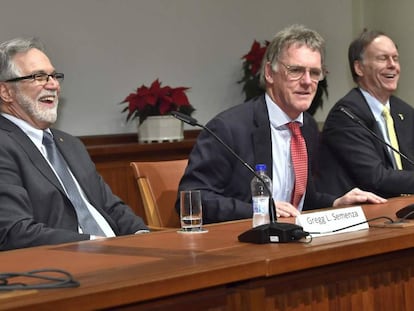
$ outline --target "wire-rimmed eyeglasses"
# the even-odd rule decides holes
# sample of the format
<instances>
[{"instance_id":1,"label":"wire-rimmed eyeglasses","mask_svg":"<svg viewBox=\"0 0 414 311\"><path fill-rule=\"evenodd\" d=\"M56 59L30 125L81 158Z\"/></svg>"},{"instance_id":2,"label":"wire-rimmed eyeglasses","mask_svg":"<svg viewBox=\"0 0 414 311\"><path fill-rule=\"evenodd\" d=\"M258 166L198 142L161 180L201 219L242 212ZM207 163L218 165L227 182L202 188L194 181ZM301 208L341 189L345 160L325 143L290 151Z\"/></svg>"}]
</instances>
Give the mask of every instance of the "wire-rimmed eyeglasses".
<instances>
[{"instance_id":1,"label":"wire-rimmed eyeglasses","mask_svg":"<svg viewBox=\"0 0 414 311\"><path fill-rule=\"evenodd\" d=\"M324 79L325 74L323 70L319 68L314 68L312 67L310 68L302 66L294 65L288 65L283 63L279 61L279 63L283 65L285 67L288 78L293 81L301 79L308 70L311 81L318 82Z\"/></svg>"}]
</instances>

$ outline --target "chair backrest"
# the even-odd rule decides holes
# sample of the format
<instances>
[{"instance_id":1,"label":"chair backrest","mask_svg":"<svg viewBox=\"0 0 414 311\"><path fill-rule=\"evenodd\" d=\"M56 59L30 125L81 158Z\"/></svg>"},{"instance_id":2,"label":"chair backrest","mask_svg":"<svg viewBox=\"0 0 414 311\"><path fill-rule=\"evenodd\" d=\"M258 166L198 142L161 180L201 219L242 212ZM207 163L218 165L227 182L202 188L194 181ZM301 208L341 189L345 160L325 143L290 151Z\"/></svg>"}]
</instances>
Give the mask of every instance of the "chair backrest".
<instances>
[{"instance_id":1,"label":"chair backrest","mask_svg":"<svg viewBox=\"0 0 414 311\"><path fill-rule=\"evenodd\" d=\"M188 160L184 159L182 160L148 162L131 162L131 166L138 185L145 211L147 223L150 227L157 228L180 228L179 216L175 209L175 204L177 197L177 193L180 180L184 173Z\"/></svg>"}]
</instances>

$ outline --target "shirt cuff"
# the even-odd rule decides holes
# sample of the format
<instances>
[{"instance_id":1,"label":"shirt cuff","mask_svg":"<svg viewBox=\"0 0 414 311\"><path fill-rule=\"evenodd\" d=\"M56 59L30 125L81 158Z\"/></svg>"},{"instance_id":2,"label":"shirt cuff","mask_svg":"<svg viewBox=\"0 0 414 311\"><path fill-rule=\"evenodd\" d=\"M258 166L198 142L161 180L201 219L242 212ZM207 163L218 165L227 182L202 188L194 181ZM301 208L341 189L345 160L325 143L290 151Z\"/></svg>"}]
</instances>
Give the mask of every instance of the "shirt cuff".
<instances>
[{"instance_id":1,"label":"shirt cuff","mask_svg":"<svg viewBox=\"0 0 414 311\"><path fill-rule=\"evenodd\" d=\"M139 234L150 233L150 231L145 229L141 229L143 230L139 230L135 232L135 234Z\"/></svg>"}]
</instances>

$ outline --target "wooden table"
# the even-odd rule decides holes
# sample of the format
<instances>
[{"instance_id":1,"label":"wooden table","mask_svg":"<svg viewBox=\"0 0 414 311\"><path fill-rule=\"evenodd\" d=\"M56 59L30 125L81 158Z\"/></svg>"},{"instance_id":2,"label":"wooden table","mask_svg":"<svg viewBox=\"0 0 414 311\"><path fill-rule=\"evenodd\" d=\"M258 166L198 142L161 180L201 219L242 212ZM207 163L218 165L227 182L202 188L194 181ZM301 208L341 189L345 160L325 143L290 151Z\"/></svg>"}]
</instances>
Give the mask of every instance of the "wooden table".
<instances>
[{"instance_id":1,"label":"wooden table","mask_svg":"<svg viewBox=\"0 0 414 311\"><path fill-rule=\"evenodd\" d=\"M310 244L299 243L255 245L238 242L237 236L251 227L251 220L247 220L206 226L210 232L196 235L180 234L173 230L148 234L33 248L4 252L0 253L1 265L0 272L21 272L44 268L59 268L70 272L82 285L76 288L24 291L0 293L0 310L89 310L93 309L130 310L385 310L414 310L414 227L398 228L385 228L371 227L367 230L315 238ZM363 206L367 218L385 215L393 217L396 210L414 201L414 197L401 197L380 205Z\"/></svg>"}]
</instances>

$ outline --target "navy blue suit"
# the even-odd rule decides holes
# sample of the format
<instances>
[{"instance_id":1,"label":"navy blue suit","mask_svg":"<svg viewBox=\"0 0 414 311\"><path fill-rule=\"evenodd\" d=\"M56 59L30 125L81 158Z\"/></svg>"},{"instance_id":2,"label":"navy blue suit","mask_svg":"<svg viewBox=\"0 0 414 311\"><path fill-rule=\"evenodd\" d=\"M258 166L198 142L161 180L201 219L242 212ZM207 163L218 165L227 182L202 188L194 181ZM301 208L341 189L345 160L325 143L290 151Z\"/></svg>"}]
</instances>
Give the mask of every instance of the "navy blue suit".
<instances>
[{"instance_id":1,"label":"navy blue suit","mask_svg":"<svg viewBox=\"0 0 414 311\"><path fill-rule=\"evenodd\" d=\"M204 129L200 134L196 144L189 157L189 162L179 186L179 190L198 189L202 190L203 211L204 223L211 223L248 218L252 217L252 210L250 184L253 174L226 149ZM252 167L259 163L265 163L268 168L272 168L272 153L270 123L264 96L260 96L255 99L231 108L221 113L211 120L206 126L214 132L240 156L247 163ZM312 180L312 175L309 167L307 194L305 198L304 209L328 207L332 205L334 197L315 192ZM309 114L305 113L302 131L307 144L309 156L311 160L317 144L318 131L315 122ZM270 169L267 174L272 178L272 170ZM179 201L176 205L177 211Z\"/></svg>"},{"instance_id":2,"label":"navy blue suit","mask_svg":"<svg viewBox=\"0 0 414 311\"><path fill-rule=\"evenodd\" d=\"M353 121L344 113L340 111L340 107L345 107L359 118L365 125L379 136L384 137L365 99L359 89L355 88L340 100L331 110L326 120L322 134L319 166L320 170L317 180L317 186L319 190L339 196L353 188L358 187L364 190L373 192L384 197L393 197L402 194L414 193L414 166L402 157L403 170L394 170L391 158L386 146L377 139L361 126ZM390 111L393 118L400 151L410 158L414 160L414 109L398 97L390 96Z\"/></svg>"}]
</instances>

